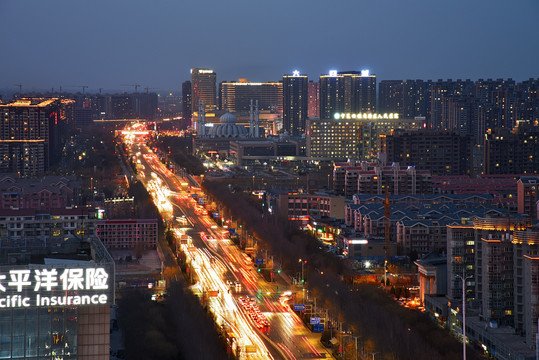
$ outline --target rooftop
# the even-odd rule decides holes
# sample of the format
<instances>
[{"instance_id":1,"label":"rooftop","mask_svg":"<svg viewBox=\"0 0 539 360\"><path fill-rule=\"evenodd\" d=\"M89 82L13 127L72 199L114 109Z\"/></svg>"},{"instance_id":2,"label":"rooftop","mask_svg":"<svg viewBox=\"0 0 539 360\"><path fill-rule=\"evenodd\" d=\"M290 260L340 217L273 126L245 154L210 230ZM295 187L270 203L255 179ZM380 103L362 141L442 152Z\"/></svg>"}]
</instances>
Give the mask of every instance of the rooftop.
<instances>
[{"instance_id":1,"label":"rooftop","mask_svg":"<svg viewBox=\"0 0 539 360\"><path fill-rule=\"evenodd\" d=\"M25 98L8 103L4 104L0 104L0 107L47 107L59 99L57 98L47 98L49 99L41 98L37 98L27 99Z\"/></svg>"}]
</instances>

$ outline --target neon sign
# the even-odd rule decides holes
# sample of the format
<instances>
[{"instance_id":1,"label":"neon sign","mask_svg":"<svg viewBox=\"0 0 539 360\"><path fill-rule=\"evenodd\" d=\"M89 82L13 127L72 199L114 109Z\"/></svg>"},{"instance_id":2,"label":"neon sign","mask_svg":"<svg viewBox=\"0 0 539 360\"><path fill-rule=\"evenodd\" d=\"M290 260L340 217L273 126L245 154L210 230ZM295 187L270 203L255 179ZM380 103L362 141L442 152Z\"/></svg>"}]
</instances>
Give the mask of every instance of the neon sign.
<instances>
[{"instance_id":1,"label":"neon sign","mask_svg":"<svg viewBox=\"0 0 539 360\"><path fill-rule=\"evenodd\" d=\"M374 113L376 114L370 113L336 113L334 114L334 118L335 120L346 119L356 119L361 120L361 119L365 120L367 119L371 120L382 119L399 119L399 114L397 113L388 113L380 114Z\"/></svg>"},{"instance_id":2,"label":"neon sign","mask_svg":"<svg viewBox=\"0 0 539 360\"><path fill-rule=\"evenodd\" d=\"M108 304L113 300L109 293L109 274L104 267L88 267L86 268L69 268L11 269L0 273L0 308L42 307L59 306L100 305Z\"/></svg>"}]
</instances>

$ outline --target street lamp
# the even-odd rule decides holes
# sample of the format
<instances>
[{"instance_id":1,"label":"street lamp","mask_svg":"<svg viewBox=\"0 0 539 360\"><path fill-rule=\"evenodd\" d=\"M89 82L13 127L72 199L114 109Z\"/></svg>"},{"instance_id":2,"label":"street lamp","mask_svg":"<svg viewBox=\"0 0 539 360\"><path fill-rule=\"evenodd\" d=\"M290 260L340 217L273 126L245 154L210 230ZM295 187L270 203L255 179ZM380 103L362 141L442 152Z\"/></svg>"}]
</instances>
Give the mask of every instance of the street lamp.
<instances>
[{"instance_id":1,"label":"street lamp","mask_svg":"<svg viewBox=\"0 0 539 360\"><path fill-rule=\"evenodd\" d=\"M301 283L303 287L304 281L304 263L307 263L307 260L298 259L300 260L299 261L297 261L301 263Z\"/></svg>"},{"instance_id":2,"label":"street lamp","mask_svg":"<svg viewBox=\"0 0 539 360\"><path fill-rule=\"evenodd\" d=\"M358 358L358 338L362 337L358 335L357 336L353 336L353 337L355 341L355 354L354 359L357 360Z\"/></svg>"},{"instance_id":3,"label":"street lamp","mask_svg":"<svg viewBox=\"0 0 539 360\"><path fill-rule=\"evenodd\" d=\"M465 267L463 267L463 274L462 276L457 274L455 276L460 279L462 280L462 327L463 339L462 337L463 345L463 360L466 360L466 328L465 330L466 323L465 319L466 299L466 280L471 278L474 276L472 275L465 276Z\"/></svg>"}]
</instances>

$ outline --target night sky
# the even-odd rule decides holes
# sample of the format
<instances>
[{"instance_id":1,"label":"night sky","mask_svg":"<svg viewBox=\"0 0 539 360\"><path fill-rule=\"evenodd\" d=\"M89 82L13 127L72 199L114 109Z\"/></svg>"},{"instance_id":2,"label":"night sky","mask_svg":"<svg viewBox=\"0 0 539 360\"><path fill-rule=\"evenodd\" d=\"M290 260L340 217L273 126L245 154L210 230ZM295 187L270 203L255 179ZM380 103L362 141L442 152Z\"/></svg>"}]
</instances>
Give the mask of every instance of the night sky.
<instances>
[{"instance_id":1,"label":"night sky","mask_svg":"<svg viewBox=\"0 0 539 360\"><path fill-rule=\"evenodd\" d=\"M79 85L89 85L87 92L95 92L99 89L133 91L122 84L138 84L160 89L155 91L180 91L182 81L188 80L190 67L209 67L216 71L218 81L233 80L242 77L252 81L275 81L296 68L315 80L330 69L345 70L370 69L380 79L510 78L521 80L539 76L539 0L461 0L444 1L434 0L337 0L333 1L311 0L181 0L153 1L128 0L48 1L0 0L0 32L2 39L0 62L0 90L19 91L15 84L23 83L23 90L62 88L66 91L80 91Z\"/></svg>"}]
</instances>

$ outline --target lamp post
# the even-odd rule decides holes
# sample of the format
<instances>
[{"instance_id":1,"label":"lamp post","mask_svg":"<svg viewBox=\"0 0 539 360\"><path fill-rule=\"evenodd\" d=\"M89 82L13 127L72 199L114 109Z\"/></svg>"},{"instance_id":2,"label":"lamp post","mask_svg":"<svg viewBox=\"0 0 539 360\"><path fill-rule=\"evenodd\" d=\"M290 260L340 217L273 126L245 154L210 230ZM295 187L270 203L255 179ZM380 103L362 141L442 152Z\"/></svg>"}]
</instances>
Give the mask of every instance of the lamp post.
<instances>
[{"instance_id":1,"label":"lamp post","mask_svg":"<svg viewBox=\"0 0 539 360\"><path fill-rule=\"evenodd\" d=\"M357 336L353 336L353 337L355 341L355 354L354 359L357 360L358 360L358 338L360 338L360 337L358 334Z\"/></svg>"},{"instance_id":2,"label":"lamp post","mask_svg":"<svg viewBox=\"0 0 539 360\"><path fill-rule=\"evenodd\" d=\"M471 275L465 276L465 267L463 267L463 274L462 276L457 274L455 276L460 279L462 280L462 329L463 339L462 337L463 345L463 360L466 360L466 322L465 318L466 314L466 280L472 278L473 276Z\"/></svg>"},{"instance_id":3,"label":"lamp post","mask_svg":"<svg viewBox=\"0 0 539 360\"><path fill-rule=\"evenodd\" d=\"M308 261L306 260L299 259L299 261L301 264L301 276L300 281L302 289L302 300L305 301L305 297L304 290L305 292L304 281L304 263L305 263Z\"/></svg>"},{"instance_id":4,"label":"lamp post","mask_svg":"<svg viewBox=\"0 0 539 360\"><path fill-rule=\"evenodd\" d=\"M300 260L298 260L301 264L301 282L303 288L304 282L304 263L307 263L307 260L298 259Z\"/></svg>"}]
</instances>

